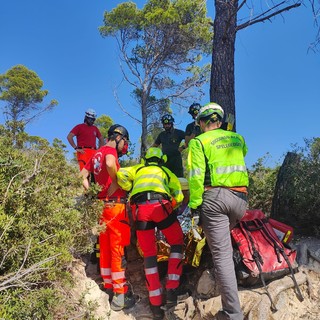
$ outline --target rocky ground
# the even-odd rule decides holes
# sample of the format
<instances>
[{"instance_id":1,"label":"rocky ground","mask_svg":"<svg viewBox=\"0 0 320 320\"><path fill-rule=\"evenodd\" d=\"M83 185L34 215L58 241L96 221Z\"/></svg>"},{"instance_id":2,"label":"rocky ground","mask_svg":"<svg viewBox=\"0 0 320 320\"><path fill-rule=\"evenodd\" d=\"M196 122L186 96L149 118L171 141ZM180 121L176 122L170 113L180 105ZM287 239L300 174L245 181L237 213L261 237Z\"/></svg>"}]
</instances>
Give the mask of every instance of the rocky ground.
<instances>
[{"instance_id":1,"label":"rocky ground","mask_svg":"<svg viewBox=\"0 0 320 320\"><path fill-rule=\"evenodd\" d=\"M297 319L318 320L320 316L320 239L312 238L298 239L292 246L297 250L297 261L299 265L299 271L295 276L304 299L300 302L295 291L291 276L286 276L269 284L268 288L276 307L277 311L271 311L271 304L263 287L249 288L239 288L239 293L242 309L247 320L293 320ZM108 295L100 289L101 279L97 270L97 265L91 263L88 257L80 261L75 261L73 271L74 275L78 280L78 284L72 293L75 299L84 298L90 310L90 314L97 319L123 320L130 319L153 319L148 303L148 298L143 271L143 260L138 253L135 246L129 246L128 251L128 266L127 277L131 284L133 292L139 297L137 304L131 309L118 312L111 311L108 300ZM196 268L184 266L183 286L191 290L191 296L182 298L177 306L166 311L166 320L183 319L214 319L220 307L220 296L210 269ZM160 269L164 276L166 269L166 262L160 263Z\"/></svg>"}]
</instances>

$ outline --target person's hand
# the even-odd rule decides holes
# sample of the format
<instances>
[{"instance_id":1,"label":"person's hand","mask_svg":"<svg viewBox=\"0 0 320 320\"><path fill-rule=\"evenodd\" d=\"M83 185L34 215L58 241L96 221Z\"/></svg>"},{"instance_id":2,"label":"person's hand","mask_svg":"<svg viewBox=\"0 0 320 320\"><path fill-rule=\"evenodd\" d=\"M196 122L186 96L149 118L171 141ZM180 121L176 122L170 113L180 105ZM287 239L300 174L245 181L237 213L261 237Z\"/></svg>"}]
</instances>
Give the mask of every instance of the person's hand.
<instances>
[{"instance_id":1,"label":"person's hand","mask_svg":"<svg viewBox=\"0 0 320 320\"><path fill-rule=\"evenodd\" d=\"M191 208L192 225L195 227L199 226L201 225L200 220L201 209L202 208L198 207L195 209Z\"/></svg>"},{"instance_id":2,"label":"person's hand","mask_svg":"<svg viewBox=\"0 0 320 320\"><path fill-rule=\"evenodd\" d=\"M178 149L178 150L180 153L184 151L183 150L187 149L186 148L186 146L185 145L181 145Z\"/></svg>"},{"instance_id":3,"label":"person's hand","mask_svg":"<svg viewBox=\"0 0 320 320\"><path fill-rule=\"evenodd\" d=\"M120 186L116 183L118 182L112 182L109 187L107 192L107 196L110 197L119 187Z\"/></svg>"},{"instance_id":4,"label":"person's hand","mask_svg":"<svg viewBox=\"0 0 320 320\"><path fill-rule=\"evenodd\" d=\"M85 153L84 149L80 148L75 148L75 151L80 153L83 154Z\"/></svg>"},{"instance_id":5,"label":"person's hand","mask_svg":"<svg viewBox=\"0 0 320 320\"><path fill-rule=\"evenodd\" d=\"M201 211L201 207L200 206L196 208L195 209L191 208L191 215L192 217L196 216L200 216Z\"/></svg>"}]
</instances>

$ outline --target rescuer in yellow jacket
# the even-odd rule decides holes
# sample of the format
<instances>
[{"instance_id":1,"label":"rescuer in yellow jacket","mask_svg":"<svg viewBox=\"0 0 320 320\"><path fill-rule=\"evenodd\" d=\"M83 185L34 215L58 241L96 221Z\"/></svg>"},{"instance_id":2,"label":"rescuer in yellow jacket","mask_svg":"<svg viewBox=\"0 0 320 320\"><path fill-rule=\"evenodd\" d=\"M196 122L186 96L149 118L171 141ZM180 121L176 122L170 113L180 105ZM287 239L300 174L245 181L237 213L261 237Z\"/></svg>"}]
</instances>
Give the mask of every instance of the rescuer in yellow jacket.
<instances>
[{"instance_id":1,"label":"rescuer in yellow jacket","mask_svg":"<svg viewBox=\"0 0 320 320\"><path fill-rule=\"evenodd\" d=\"M203 133L193 139L189 143L187 164L190 195L189 205L195 220L199 220L204 232L212 255L215 268L215 275L220 288L222 306L222 310L218 312L216 316L218 320L242 320L243 316L238 296L236 276L235 275L230 231L243 216L247 207L248 174L244 158L247 152L247 147L243 137L234 132L221 129L224 112L220 105L211 102L200 109L197 117L197 121Z\"/></svg>"},{"instance_id":2,"label":"rescuer in yellow jacket","mask_svg":"<svg viewBox=\"0 0 320 320\"><path fill-rule=\"evenodd\" d=\"M132 210L132 214L136 225L137 239L144 257L144 267L146 278L146 282L149 295L150 306L155 319L162 319L164 315L164 311L160 308L164 302L162 298L162 288L159 277L157 261L157 252L155 232L155 228L161 230L171 248L170 255L168 261L168 271L166 285L166 303L169 305L176 303L180 278L182 271L183 245L183 233L177 218L175 210L183 200L183 195L180 183L176 175L171 172L168 168L163 166L165 159L160 148L151 147L147 152L143 163L135 166L120 169L117 173L117 182L123 189L130 192L130 202Z\"/></svg>"}]
</instances>

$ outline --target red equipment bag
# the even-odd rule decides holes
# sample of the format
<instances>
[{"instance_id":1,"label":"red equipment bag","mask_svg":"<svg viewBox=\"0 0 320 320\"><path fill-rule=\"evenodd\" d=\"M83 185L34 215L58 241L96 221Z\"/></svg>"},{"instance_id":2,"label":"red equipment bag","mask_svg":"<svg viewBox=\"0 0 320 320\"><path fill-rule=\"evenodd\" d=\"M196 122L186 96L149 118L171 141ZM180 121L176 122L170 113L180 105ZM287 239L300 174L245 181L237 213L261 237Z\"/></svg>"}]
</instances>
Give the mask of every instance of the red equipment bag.
<instances>
[{"instance_id":1,"label":"red equipment bag","mask_svg":"<svg viewBox=\"0 0 320 320\"><path fill-rule=\"evenodd\" d=\"M293 229L292 227L285 224L276 220L269 218L268 220L275 232L278 237L281 241L282 243L287 244L292 240L293 234Z\"/></svg>"},{"instance_id":2,"label":"red equipment bag","mask_svg":"<svg viewBox=\"0 0 320 320\"><path fill-rule=\"evenodd\" d=\"M296 260L296 251L292 249L286 244L282 242L277 235L272 225L261 210L247 210L244 216L238 224L231 230L231 234L233 242L234 252L235 271L237 276L238 284L244 286L250 286L262 283L271 302L271 308L276 310L266 286L266 281L277 279L291 273L297 293L298 297L302 302L303 298L301 292L293 274L298 271Z\"/></svg>"}]
</instances>

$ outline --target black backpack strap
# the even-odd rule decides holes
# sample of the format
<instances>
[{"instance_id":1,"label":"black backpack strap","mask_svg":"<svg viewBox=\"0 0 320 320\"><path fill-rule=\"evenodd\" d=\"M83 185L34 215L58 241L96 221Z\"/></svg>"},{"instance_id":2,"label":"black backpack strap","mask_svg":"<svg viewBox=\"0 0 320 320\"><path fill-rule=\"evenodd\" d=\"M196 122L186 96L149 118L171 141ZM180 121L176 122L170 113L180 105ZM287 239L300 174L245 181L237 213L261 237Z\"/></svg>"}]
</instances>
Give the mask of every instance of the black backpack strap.
<instances>
[{"instance_id":1,"label":"black backpack strap","mask_svg":"<svg viewBox=\"0 0 320 320\"><path fill-rule=\"evenodd\" d=\"M266 285L262 270L261 265L263 265L263 260L257 249L256 250L255 245L251 235L251 231L256 231L261 229L262 228L258 226L254 226L251 222L251 220L249 223L245 221L240 221L241 230L243 231L244 235L249 243L251 244L252 252L252 256L258 268L259 272L259 276L262 283L264 287L271 304L271 310L276 313L277 309L274 303Z\"/></svg>"},{"instance_id":2,"label":"black backpack strap","mask_svg":"<svg viewBox=\"0 0 320 320\"><path fill-rule=\"evenodd\" d=\"M294 273L294 271L286 253L285 252L282 244L282 242L280 246L276 239L271 235L268 229L267 227L266 229L264 222L258 219L256 221L258 225L262 226L262 230L268 239L272 242L277 253L280 252L281 256L282 255L286 262L289 268L292 278L295 287L297 292L298 298L301 302L304 300L303 296L295 278Z\"/></svg>"}]
</instances>

